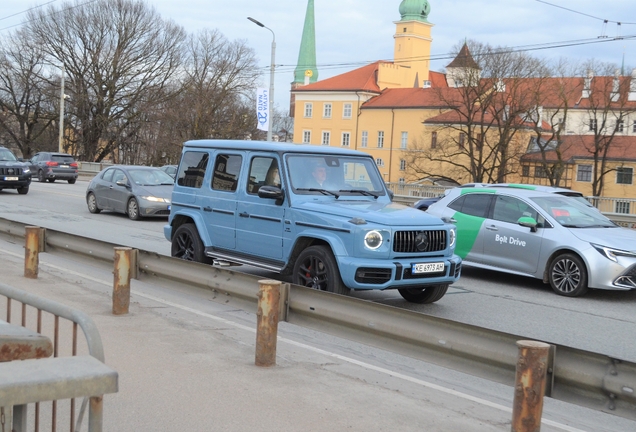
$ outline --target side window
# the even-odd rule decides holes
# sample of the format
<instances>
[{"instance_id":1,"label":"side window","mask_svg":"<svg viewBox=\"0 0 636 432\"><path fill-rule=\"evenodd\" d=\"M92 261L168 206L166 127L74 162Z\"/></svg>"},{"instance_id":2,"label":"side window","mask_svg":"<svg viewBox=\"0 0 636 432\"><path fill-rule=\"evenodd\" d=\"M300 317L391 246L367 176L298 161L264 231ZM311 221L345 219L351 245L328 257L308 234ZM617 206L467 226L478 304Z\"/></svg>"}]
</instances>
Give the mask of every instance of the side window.
<instances>
[{"instance_id":1,"label":"side window","mask_svg":"<svg viewBox=\"0 0 636 432\"><path fill-rule=\"evenodd\" d=\"M247 187L247 192L250 194L256 194L262 185L281 187L281 184L279 172L279 167L276 159L267 157L254 157L251 162L249 172L249 179Z\"/></svg>"},{"instance_id":2,"label":"side window","mask_svg":"<svg viewBox=\"0 0 636 432\"><path fill-rule=\"evenodd\" d=\"M242 157L239 155L220 154L216 157L211 187L215 190L235 192L237 188L241 165L242 161Z\"/></svg>"},{"instance_id":3,"label":"side window","mask_svg":"<svg viewBox=\"0 0 636 432\"><path fill-rule=\"evenodd\" d=\"M202 187L209 159L209 154L206 152L200 152L188 151L184 153L180 164L177 179L177 185L182 186L196 188L200 188Z\"/></svg>"},{"instance_id":4,"label":"side window","mask_svg":"<svg viewBox=\"0 0 636 432\"><path fill-rule=\"evenodd\" d=\"M490 205L493 195L491 194L485 194L471 193L462 196L449 205L450 208L465 214L483 218L486 218L488 214Z\"/></svg>"},{"instance_id":5,"label":"side window","mask_svg":"<svg viewBox=\"0 0 636 432\"><path fill-rule=\"evenodd\" d=\"M112 181L113 183L117 183L119 181L126 181L127 179L126 175L125 174L122 170L116 169L115 169L113 174Z\"/></svg>"},{"instance_id":6,"label":"side window","mask_svg":"<svg viewBox=\"0 0 636 432\"><path fill-rule=\"evenodd\" d=\"M110 169L106 170L101 178L105 181L111 182L112 180L113 174L115 170L116 169Z\"/></svg>"},{"instance_id":7,"label":"side window","mask_svg":"<svg viewBox=\"0 0 636 432\"><path fill-rule=\"evenodd\" d=\"M537 220L537 212L531 207L522 201L513 197L503 196L500 195L496 197L493 210L493 219L506 222L517 223L518 219L522 217L531 217Z\"/></svg>"}]
</instances>

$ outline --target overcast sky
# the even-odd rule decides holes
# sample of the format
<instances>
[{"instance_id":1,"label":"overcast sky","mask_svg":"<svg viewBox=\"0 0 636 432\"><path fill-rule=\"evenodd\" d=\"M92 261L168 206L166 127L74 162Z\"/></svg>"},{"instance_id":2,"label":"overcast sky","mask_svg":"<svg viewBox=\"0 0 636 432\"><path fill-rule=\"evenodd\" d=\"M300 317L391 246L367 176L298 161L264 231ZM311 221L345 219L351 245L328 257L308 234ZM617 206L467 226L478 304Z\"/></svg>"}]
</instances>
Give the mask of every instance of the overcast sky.
<instances>
[{"instance_id":1,"label":"overcast sky","mask_svg":"<svg viewBox=\"0 0 636 432\"><path fill-rule=\"evenodd\" d=\"M432 57L442 57L467 38L497 46L520 47L530 45L566 43L562 47L532 51L533 56L556 59L562 57L575 61L595 59L620 65L625 54L625 66L636 65L636 2L632 0L429 0L431 11L428 18L433 25ZM254 49L264 71L262 85L268 87L272 36L270 32L247 20L249 15L273 30L276 36L276 73L274 99L277 107L286 109L289 101L289 88L297 60L307 4L307 0L145 0L165 18L173 20L191 32L206 28L217 29L231 40L241 39ZM315 0L316 44L319 79L327 78L377 60L392 60L395 22L400 19L399 10L400 0ZM9 32L22 22L25 14L19 14L32 6L48 4L61 8L66 0L0 0L0 35ZM432 62L432 69L442 71L451 59L443 58ZM605 42L590 44L578 44L592 40ZM624 40L609 41L620 35Z\"/></svg>"}]
</instances>

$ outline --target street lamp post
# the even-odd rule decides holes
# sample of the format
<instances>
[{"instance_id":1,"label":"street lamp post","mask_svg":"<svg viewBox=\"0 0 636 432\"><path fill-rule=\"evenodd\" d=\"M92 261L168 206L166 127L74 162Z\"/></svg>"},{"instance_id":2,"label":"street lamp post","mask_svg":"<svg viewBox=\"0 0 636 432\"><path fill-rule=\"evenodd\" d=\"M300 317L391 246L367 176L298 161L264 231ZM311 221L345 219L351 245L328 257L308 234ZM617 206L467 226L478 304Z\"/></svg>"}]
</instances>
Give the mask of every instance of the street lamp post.
<instances>
[{"instance_id":1,"label":"street lamp post","mask_svg":"<svg viewBox=\"0 0 636 432\"><path fill-rule=\"evenodd\" d=\"M58 150L60 153L64 152L63 145L63 140L64 118L64 104L65 96L64 91L65 69L62 65L61 72L61 82L60 105L60 110L59 129L58 146Z\"/></svg>"},{"instance_id":2,"label":"street lamp post","mask_svg":"<svg viewBox=\"0 0 636 432\"><path fill-rule=\"evenodd\" d=\"M272 122L273 112L274 90L275 57L275 49L276 45L275 40L275 35L273 31L269 28L260 22L253 18L250 17L246 18L259 26L268 29L272 33L273 37L271 48L271 55L270 76L269 99L268 131L267 132L267 141L272 141Z\"/></svg>"}]
</instances>

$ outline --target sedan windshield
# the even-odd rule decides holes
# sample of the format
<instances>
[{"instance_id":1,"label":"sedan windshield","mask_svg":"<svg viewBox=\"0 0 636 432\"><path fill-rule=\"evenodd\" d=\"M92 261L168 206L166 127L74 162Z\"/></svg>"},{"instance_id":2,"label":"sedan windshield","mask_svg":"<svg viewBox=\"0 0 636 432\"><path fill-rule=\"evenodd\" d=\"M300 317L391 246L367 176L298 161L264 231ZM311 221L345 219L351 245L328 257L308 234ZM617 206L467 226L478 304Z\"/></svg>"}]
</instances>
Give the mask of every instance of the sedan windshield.
<instances>
[{"instance_id":1,"label":"sedan windshield","mask_svg":"<svg viewBox=\"0 0 636 432\"><path fill-rule=\"evenodd\" d=\"M565 227L572 228L597 228L602 227L613 228L618 226L594 208L589 207L589 206L569 197L555 195L548 197L536 197L531 199L552 218L558 223Z\"/></svg>"},{"instance_id":2,"label":"sedan windshield","mask_svg":"<svg viewBox=\"0 0 636 432\"><path fill-rule=\"evenodd\" d=\"M172 185L174 184L174 179L170 176L164 172L159 169L130 169L129 174L133 183L143 186Z\"/></svg>"},{"instance_id":3,"label":"sedan windshield","mask_svg":"<svg viewBox=\"0 0 636 432\"><path fill-rule=\"evenodd\" d=\"M374 161L370 158L364 157L329 155L320 156L315 155L291 155L287 157L291 185L295 192L301 194L312 194L339 197L343 195L352 196L372 196L376 198L385 194L385 188Z\"/></svg>"}]
</instances>

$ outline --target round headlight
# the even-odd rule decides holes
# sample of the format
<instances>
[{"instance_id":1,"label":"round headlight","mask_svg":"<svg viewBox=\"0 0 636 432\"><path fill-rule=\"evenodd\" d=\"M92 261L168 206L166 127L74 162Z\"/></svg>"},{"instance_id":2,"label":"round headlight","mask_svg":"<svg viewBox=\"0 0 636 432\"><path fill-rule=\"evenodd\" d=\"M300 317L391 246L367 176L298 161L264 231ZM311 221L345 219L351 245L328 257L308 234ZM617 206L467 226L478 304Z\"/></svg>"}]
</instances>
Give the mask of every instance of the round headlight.
<instances>
[{"instance_id":1,"label":"round headlight","mask_svg":"<svg viewBox=\"0 0 636 432\"><path fill-rule=\"evenodd\" d=\"M451 247L451 248L455 246L456 238L456 230L455 228L451 228L450 231L449 235L450 235L449 243L449 247Z\"/></svg>"},{"instance_id":2,"label":"round headlight","mask_svg":"<svg viewBox=\"0 0 636 432\"><path fill-rule=\"evenodd\" d=\"M371 249L374 250L380 247L383 241L382 236L378 231L371 231L366 234L364 239L365 243L366 246Z\"/></svg>"}]
</instances>

